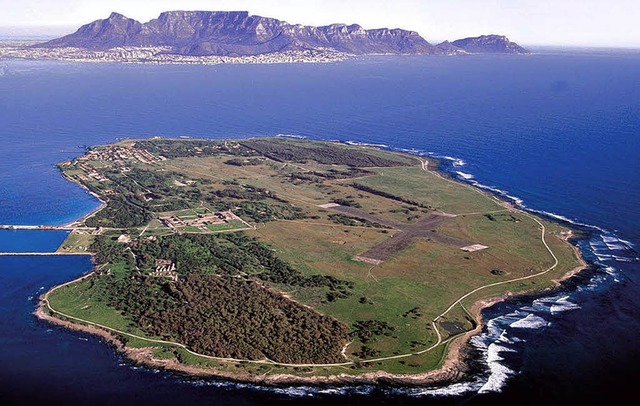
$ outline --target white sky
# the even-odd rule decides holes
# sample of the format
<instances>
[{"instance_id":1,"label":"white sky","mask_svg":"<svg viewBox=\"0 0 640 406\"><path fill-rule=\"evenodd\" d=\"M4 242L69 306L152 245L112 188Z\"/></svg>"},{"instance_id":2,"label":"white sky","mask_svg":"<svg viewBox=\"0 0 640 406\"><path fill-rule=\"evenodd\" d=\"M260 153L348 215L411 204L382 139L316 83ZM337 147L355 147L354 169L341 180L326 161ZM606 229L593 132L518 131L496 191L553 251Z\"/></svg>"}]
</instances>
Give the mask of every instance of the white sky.
<instances>
[{"instance_id":1,"label":"white sky","mask_svg":"<svg viewBox=\"0 0 640 406\"><path fill-rule=\"evenodd\" d=\"M366 28L386 27L416 30L426 39L434 43L446 39L453 40L464 37L495 33L507 35L511 40L524 44L535 45L609 46L640 48L640 0L0 0L0 32L19 31L14 27L55 26L66 26L56 33L67 33L88 22L107 17L113 10L143 22L157 17L160 12L170 10L246 10L253 14L276 18L290 22L312 25L324 25L336 22L361 24ZM38 32L32 28L31 33Z\"/></svg>"}]
</instances>

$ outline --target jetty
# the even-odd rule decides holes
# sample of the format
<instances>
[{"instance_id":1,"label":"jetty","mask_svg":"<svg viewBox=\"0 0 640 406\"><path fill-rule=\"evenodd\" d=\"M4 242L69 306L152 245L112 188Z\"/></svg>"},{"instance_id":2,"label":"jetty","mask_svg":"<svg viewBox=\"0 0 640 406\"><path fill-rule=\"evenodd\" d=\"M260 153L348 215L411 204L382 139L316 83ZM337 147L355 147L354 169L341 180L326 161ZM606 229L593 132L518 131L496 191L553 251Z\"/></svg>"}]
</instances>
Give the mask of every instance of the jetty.
<instances>
[{"instance_id":1,"label":"jetty","mask_svg":"<svg viewBox=\"0 0 640 406\"><path fill-rule=\"evenodd\" d=\"M71 231L75 229L75 227L65 226L59 226L37 225L38 226L30 225L0 225L0 229L15 230L62 230Z\"/></svg>"},{"instance_id":2,"label":"jetty","mask_svg":"<svg viewBox=\"0 0 640 406\"><path fill-rule=\"evenodd\" d=\"M28 230L63 231L85 230L90 231L118 230L121 230L121 228L116 228L102 227L98 228L94 227L81 227L70 225L57 226L45 225L0 225L0 230Z\"/></svg>"},{"instance_id":3,"label":"jetty","mask_svg":"<svg viewBox=\"0 0 640 406\"><path fill-rule=\"evenodd\" d=\"M13 256L70 256L87 255L91 255L91 253L82 253L60 252L0 252L0 257Z\"/></svg>"}]
</instances>

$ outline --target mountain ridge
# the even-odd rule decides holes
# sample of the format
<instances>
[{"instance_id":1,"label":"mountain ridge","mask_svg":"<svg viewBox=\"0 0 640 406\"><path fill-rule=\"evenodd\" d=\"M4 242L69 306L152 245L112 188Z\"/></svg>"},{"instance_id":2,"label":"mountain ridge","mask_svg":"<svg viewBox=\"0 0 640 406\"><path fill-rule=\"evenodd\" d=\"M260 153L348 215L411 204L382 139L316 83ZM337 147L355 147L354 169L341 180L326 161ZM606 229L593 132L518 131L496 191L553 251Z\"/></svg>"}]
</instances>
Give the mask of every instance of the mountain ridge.
<instances>
[{"instance_id":1,"label":"mountain ridge","mask_svg":"<svg viewBox=\"0 0 640 406\"><path fill-rule=\"evenodd\" d=\"M98 20L82 26L74 33L37 45L38 47L55 48L71 47L88 49L94 51L105 51L119 47L169 47L168 53L192 56L248 56L291 51L321 50L325 49L353 55L386 54L431 55L435 54L492 53L526 53L526 50L502 36L483 36L474 41L461 40L434 45L428 42L416 32L397 28L365 29L357 24L332 24L319 27L293 24L273 18L251 15L246 11L168 11L160 14L157 18L144 23L114 12L106 19ZM487 44L486 51L482 51L483 43Z\"/></svg>"}]
</instances>

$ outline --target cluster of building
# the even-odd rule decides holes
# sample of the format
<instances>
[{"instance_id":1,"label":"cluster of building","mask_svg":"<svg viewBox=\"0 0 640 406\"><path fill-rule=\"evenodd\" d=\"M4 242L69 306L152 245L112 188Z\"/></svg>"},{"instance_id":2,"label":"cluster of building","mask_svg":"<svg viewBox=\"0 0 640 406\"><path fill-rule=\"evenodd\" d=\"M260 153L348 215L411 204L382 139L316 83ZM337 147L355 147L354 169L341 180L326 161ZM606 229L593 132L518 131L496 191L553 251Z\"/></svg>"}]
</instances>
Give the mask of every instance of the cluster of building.
<instances>
[{"instance_id":1,"label":"cluster of building","mask_svg":"<svg viewBox=\"0 0 640 406\"><path fill-rule=\"evenodd\" d=\"M89 163L99 161L111 162L118 166L122 173L130 172L131 168L127 166L126 161L133 159L146 164L166 160L164 156L157 156L144 149L136 148L134 144L122 146L110 146L91 150L85 155L79 158L75 161L68 161L61 164L62 167L68 167L76 163L78 169L82 170L83 173L75 175L78 179L85 182L94 180L100 182L105 182L110 180L105 176L96 168Z\"/></svg>"},{"instance_id":2,"label":"cluster of building","mask_svg":"<svg viewBox=\"0 0 640 406\"><path fill-rule=\"evenodd\" d=\"M226 56L202 56L180 55L172 53L171 47L120 47L111 49L107 51L96 51L87 49L67 47L63 48L43 48L16 46L0 46L0 57L27 59L48 59L81 62L134 63L141 64L201 64L205 65L228 64L264 64L287 63L325 63L341 61L349 58L350 55L329 49L306 50L300 51L287 51L255 55L234 57Z\"/></svg>"},{"instance_id":3,"label":"cluster of building","mask_svg":"<svg viewBox=\"0 0 640 406\"><path fill-rule=\"evenodd\" d=\"M151 277L167 278L177 282L179 275L176 271L176 266L175 262L171 260L161 259L155 259L155 270L149 274Z\"/></svg>"},{"instance_id":4,"label":"cluster of building","mask_svg":"<svg viewBox=\"0 0 640 406\"><path fill-rule=\"evenodd\" d=\"M83 162L78 163L78 168L82 169L86 176L80 175L78 176L84 181L91 180L87 178L91 178L100 182L105 182L109 180L94 168Z\"/></svg>"},{"instance_id":5,"label":"cluster of building","mask_svg":"<svg viewBox=\"0 0 640 406\"><path fill-rule=\"evenodd\" d=\"M204 214L198 214L195 218L191 219L181 218L176 215L171 215L161 216L159 219L165 226L172 230L177 230L186 227L197 227L203 229L210 225L217 225L226 223L234 219L240 219L230 211L225 211L223 212L219 212Z\"/></svg>"},{"instance_id":6,"label":"cluster of building","mask_svg":"<svg viewBox=\"0 0 640 406\"><path fill-rule=\"evenodd\" d=\"M85 156L79 158L80 161L85 160L95 161L96 160L112 162L120 166L126 166L125 160L134 159L146 164L166 160L166 158L161 156L156 156L145 149L136 148L135 143L128 145L114 145L89 151Z\"/></svg>"}]
</instances>

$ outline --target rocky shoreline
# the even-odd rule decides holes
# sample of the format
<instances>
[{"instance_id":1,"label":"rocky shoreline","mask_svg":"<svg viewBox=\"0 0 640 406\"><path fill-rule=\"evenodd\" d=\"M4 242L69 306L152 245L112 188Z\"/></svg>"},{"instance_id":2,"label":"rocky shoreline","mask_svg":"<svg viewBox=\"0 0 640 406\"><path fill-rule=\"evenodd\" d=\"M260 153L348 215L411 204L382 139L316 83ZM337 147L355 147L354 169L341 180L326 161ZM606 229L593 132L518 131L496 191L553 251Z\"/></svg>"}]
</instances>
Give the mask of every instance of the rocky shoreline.
<instances>
[{"instance_id":1,"label":"rocky shoreline","mask_svg":"<svg viewBox=\"0 0 640 406\"><path fill-rule=\"evenodd\" d=\"M561 283L570 279L587 269L585 261L581 259L583 264L567 273L560 279L555 281L558 287L537 291L533 290L516 294L509 293L475 302L468 310L477 322L475 328L457 337L447 344L448 348L441 367L435 370L417 374L395 374L379 371L357 375L341 374L329 376L303 376L287 374L257 375L246 373L232 373L219 371L212 368L205 368L186 365L174 359L160 359L154 358L151 348L132 348L127 346L115 334L100 328L61 319L52 315L47 309L46 296L51 290L42 296L36 309L33 314L40 320L73 330L98 336L112 345L120 353L136 365L197 377L223 379L232 381L262 385L342 385L387 384L405 386L446 385L462 381L471 371L470 359L471 355L470 339L480 333L484 327L482 311L504 301L527 297L534 297L546 295L561 287ZM84 274L79 280L89 276Z\"/></svg>"}]
</instances>

